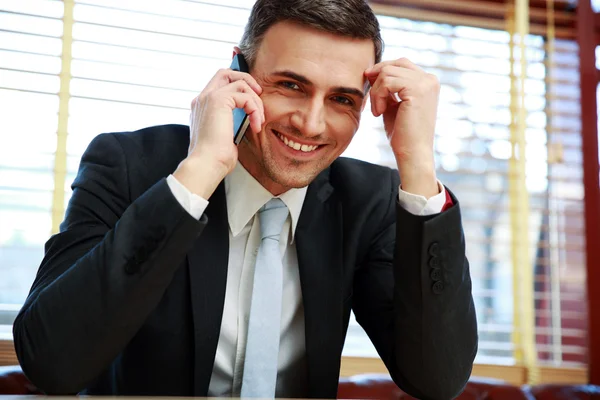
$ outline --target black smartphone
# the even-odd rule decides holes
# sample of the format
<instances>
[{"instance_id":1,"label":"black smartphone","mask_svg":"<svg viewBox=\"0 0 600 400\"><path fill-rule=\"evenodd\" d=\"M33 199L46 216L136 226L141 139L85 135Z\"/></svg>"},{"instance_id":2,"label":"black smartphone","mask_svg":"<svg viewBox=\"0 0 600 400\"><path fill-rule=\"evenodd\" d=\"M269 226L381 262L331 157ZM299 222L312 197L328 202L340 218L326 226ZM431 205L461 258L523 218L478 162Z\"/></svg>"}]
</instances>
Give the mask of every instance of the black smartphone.
<instances>
[{"instance_id":1,"label":"black smartphone","mask_svg":"<svg viewBox=\"0 0 600 400\"><path fill-rule=\"evenodd\" d=\"M241 141L245 133L248 128L250 120L244 110L240 108L235 108L233 111L233 139L235 144L238 145ZM249 73L249 69L247 64L242 54L236 54L233 58L230 68L237 71Z\"/></svg>"}]
</instances>

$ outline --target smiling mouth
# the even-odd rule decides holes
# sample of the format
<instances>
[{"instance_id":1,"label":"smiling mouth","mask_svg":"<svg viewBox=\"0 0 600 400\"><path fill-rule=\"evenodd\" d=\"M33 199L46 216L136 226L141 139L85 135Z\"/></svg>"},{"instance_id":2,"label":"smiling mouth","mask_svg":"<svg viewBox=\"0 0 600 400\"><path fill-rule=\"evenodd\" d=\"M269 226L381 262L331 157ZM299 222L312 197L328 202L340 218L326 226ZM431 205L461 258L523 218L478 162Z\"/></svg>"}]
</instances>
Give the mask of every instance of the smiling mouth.
<instances>
[{"instance_id":1,"label":"smiling mouth","mask_svg":"<svg viewBox=\"0 0 600 400\"><path fill-rule=\"evenodd\" d=\"M278 138L287 146L295 150L305 152L303 153L308 153L312 152L316 150L321 146L317 145L310 145L302 144L292 141L294 140L289 139L278 132L274 130L273 131Z\"/></svg>"}]
</instances>

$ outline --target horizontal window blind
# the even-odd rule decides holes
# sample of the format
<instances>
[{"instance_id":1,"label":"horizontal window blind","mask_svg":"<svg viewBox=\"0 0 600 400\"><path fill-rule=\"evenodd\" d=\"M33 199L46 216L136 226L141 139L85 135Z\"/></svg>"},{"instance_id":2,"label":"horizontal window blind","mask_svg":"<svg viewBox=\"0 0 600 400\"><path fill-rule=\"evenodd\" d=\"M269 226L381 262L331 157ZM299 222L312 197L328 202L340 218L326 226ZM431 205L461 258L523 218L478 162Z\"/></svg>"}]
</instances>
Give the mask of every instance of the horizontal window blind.
<instances>
[{"instance_id":1,"label":"horizontal window blind","mask_svg":"<svg viewBox=\"0 0 600 400\"><path fill-rule=\"evenodd\" d=\"M511 77L510 36L507 32L431 23L381 16L386 59L406 57L439 77L442 87L435 145L438 178L454 192L460 201L478 319L480 344L476 362L509 365L517 363L516 352L523 350L515 339L524 334L514 322L515 313L523 314L530 305L515 302L512 253L517 245L511 215L529 219L529 252L534 269L534 300L535 340L540 364L571 366L586 364L585 253L581 139L579 116L578 57L576 43L564 40L556 42L553 66L546 66L546 44L540 36L528 36L526 96L525 104L528 112L526 138L526 184L529 200L529 211L511 204L509 189L518 177L510 173L512 150L510 129L511 117ZM365 112L360 132L347 150L347 155L394 167L395 161L384 133L381 121ZM346 348L347 355L377 356L374 350L358 325L353 324ZM520 72L518 54L515 63L515 74Z\"/></svg>"},{"instance_id":2,"label":"horizontal window blind","mask_svg":"<svg viewBox=\"0 0 600 400\"><path fill-rule=\"evenodd\" d=\"M51 232L51 218L54 158L59 104L58 94L60 83L61 58L63 23L63 3L58 1L1 1L0 6L0 107L2 114L0 121L0 339L10 338L12 321L25 299L43 255L43 244Z\"/></svg>"},{"instance_id":3,"label":"horizontal window blind","mask_svg":"<svg viewBox=\"0 0 600 400\"><path fill-rule=\"evenodd\" d=\"M577 48L572 41L558 42L550 75L545 64L546 54L543 37L528 37L527 122L527 186L531 211L514 208L508 191L516 178L510 172L511 77L510 38L506 32L380 16L386 59L407 57L441 79L442 89L435 147L438 176L460 199L480 332L479 363L515 364L515 353L519 351L514 315L529 305L514 303L512 254L515 243L510 214L529 219L529 248L535 271L535 312L538 358L543 362L585 364L585 259ZM81 155L93 137L102 132L133 130L157 124L188 122L190 103L219 68L228 67L233 49L241 37L253 1L199 1L75 0L74 13L67 148L67 173L64 205L52 204L56 141L63 5L62 1L4 1L0 3L0 105L9 112L0 121L0 313L6 336L19 305L23 302L43 254L43 244L51 231L51 208L65 208ZM380 121L366 111L360 130L344 155L396 167ZM363 330L352 320L343 354L361 356L377 356Z\"/></svg>"}]
</instances>

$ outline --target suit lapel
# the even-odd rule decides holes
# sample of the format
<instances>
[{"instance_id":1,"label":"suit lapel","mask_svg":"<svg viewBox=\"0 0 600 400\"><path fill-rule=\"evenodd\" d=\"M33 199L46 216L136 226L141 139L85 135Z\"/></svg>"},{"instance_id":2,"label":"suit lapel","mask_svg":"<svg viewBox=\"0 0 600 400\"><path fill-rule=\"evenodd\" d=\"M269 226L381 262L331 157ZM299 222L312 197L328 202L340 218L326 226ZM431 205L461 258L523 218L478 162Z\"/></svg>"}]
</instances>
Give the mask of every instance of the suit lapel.
<instances>
[{"instance_id":1,"label":"suit lapel","mask_svg":"<svg viewBox=\"0 0 600 400\"><path fill-rule=\"evenodd\" d=\"M210 199L209 204L205 212L208 218L207 224L188 256L195 344L194 387L194 396L206 396L210 381L219 337L224 305L227 275L229 244L227 210L224 183L222 182Z\"/></svg>"},{"instance_id":2,"label":"suit lapel","mask_svg":"<svg viewBox=\"0 0 600 400\"><path fill-rule=\"evenodd\" d=\"M326 170L309 186L296 231L298 260L305 316L305 326L308 373L308 397L335 397L337 392L337 384L339 376L340 360L339 356L343 340L342 268L343 262L342 249L343 231L341 205L336 199L333 188L329 182L329 170Z\"/></svg>"}]
</instances>

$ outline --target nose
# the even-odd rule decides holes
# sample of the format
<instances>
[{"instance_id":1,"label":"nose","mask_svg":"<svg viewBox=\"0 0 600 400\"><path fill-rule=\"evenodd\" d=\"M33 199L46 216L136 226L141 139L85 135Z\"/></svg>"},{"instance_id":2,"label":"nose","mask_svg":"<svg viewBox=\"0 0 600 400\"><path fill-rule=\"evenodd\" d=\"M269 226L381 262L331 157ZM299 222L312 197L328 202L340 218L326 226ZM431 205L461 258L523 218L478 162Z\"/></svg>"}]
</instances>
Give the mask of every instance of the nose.
<instances>
[{"instance_id":1,"label":"nose","mask_svg":"<svg viewBox=\"0 0 600 400\"><path fill-rule=\"evenodd\" d=\"M292 116L291 120L291 124L301 132L305 137L315 137L324 133L326 125L325 116L326 110L322 100L315 98L305 101L302 107L297 110Z\"/></svg>"}]
</instances>

